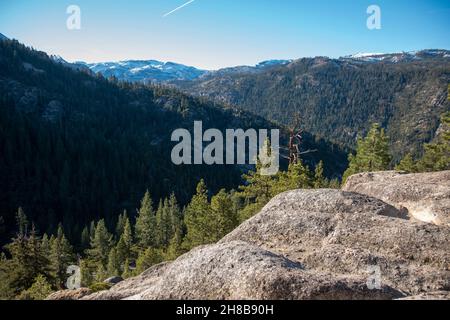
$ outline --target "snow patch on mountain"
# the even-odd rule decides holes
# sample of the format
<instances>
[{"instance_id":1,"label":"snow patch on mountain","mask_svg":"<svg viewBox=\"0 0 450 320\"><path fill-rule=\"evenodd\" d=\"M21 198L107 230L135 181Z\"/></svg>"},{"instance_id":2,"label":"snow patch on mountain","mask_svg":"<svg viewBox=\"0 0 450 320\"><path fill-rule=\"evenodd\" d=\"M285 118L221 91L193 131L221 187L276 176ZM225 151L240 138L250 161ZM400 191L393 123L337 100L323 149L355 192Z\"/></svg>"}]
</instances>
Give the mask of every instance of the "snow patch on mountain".
<instances>
[{"instance_id":1,"label":"snow patch on mountain","mask_svg":"<svg viewBox=\"0 0 450 320\"><path fill-rule=\"evenodd\" d=\"M192 80L197 78L206 73L207 71L184 65L171 62L164 62L153 60L131 60L127 61L111 62L84 64L96 73L101 73L104 77L109 77L113 76L121 80L135 82L164 82L176 80Z\"/></svg>"},{"instance_id":2,"label":"snow patch on mountain","mask_svg":"<svg viewBox=\"0 0 450 320\"><path fill-rule=\"evenodd\" d=\"M427 50L415 51L396 53L390 53L386 54L380 53L360 53L348 56L343 57L340 59L349 60L354 60L364 62L385 62L396 63L416 61L425 59L442 58L450 58L450 51L446 50L438 49L429 49Z\"/></svg>"}]
</instances>

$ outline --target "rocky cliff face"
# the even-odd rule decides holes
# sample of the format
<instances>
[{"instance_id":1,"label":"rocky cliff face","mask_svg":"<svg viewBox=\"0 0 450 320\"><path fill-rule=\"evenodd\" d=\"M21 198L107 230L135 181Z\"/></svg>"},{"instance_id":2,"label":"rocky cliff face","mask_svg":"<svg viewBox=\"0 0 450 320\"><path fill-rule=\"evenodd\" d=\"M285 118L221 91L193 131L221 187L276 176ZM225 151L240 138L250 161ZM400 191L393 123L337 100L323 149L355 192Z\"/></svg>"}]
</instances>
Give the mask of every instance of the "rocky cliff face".
<instances>
[{"instance_id":1,"label":"rocky cliff face","mask_svg":"<svg viewBox=\"0 0 450 320\"><path fill-rule=\"evenodd\" d=\"M446 298L450 289L450 228L446 225L437 225L410 219L407 211L396 207L371 196L339 190L295 190L277 196L257 215L244 223L217 244L197 248L174 261L155 266L137 277L121 282L109 290L85 296L82 299L269 299L407 299ZM401 179L415 179L428 183L430 189L447 195L437 199L448 199L445 177L447 173L429 174L398 178L392 173L379 173L386 177L391 177L392 191L410 186ZM410 198L409 203L433 198L428 192L417 192L414 198ZM350 178L347 189L356 181L362 184L371 175ZM363 192L363 188L354 187Z\"/></svg>"}]
</instances>

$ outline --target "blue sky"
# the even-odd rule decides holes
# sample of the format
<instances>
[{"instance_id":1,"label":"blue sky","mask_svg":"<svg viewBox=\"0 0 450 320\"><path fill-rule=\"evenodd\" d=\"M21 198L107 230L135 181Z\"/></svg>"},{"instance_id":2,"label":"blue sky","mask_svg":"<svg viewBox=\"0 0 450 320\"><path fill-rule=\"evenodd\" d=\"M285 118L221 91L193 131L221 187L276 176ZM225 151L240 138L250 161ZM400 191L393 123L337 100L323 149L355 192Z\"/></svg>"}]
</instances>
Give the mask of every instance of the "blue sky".
<instances>
[{"instance_id":1,"label":"blue sky","mask_svg":"<svg viewBox=\"0 0 450 320\"><path fill-rule=\"evenodd\" d=\"M164 18L164 14L188 1L182 0L0 0L0 33L52 54L57 54L70 61L81 60L91 62L136 59L155 59L165 61L172 61L207 69L246 64L251 65L267 59L287 59L322 55L336 57L361 52L393 52L432 48L450 49L450 0L245 0L197 0L178 11ZM382 16L382 30L370 30L366 27L367 7L373 4L380 5ZM66 8L73 3L81 8L81 30L67 30L66 25Z\"/></svg>"}]
</instances>

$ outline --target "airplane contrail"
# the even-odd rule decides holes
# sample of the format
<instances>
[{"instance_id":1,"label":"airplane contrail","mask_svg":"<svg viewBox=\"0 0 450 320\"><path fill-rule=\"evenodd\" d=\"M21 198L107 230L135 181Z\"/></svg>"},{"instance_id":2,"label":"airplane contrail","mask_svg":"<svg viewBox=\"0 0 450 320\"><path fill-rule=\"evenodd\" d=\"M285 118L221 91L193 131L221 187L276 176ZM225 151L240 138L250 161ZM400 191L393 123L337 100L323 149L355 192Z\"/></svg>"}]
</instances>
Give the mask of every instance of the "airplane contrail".
<instances>
[{"instance_id":1,"label":"airplane contrail","mask_svg":"<svg viewBox=\"0 0 450 320\"><path fill-rule=\"evenodd\" d=\"M190 4L194 2L196 0L191 0L182 5L167 13L162 16L165 17L166 17L177 11Z\"/></svg>"}]
</instances>

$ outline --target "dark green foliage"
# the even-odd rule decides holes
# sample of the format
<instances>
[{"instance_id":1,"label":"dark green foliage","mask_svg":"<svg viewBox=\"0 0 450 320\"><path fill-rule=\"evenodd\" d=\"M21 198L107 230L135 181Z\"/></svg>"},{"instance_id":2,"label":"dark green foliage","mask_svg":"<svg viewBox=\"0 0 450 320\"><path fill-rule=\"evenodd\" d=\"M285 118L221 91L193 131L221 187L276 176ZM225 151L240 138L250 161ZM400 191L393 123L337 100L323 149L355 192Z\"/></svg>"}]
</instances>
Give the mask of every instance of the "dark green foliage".
<instances>
[{"instance_id":1,"label":"dark green foliage","mask_svg":"<svg viewBox=\"0 0 450 320\"><path fill-rule=\"evenodd\" d=\"M22 292L18 297L19 300L43 300L49 296L53 291L52 287L50 285L45 277L41 275L38 275L35 279L35 280L32 286L28 289Z\"/></svg>"},{"instance_id":2,"label":"dark green foliage","mask_svg":"<svg viewBox=\"0 0 450 320\"><path fill-rule=\"evenodd\" d=\"M187 207L185 213L185 222L187 229L187 234L185 240L185 246L191 248L196 246L214 242L211 225L211 221L212 211L208 199L208 190L203 179L197 184L197 193L196 193Z\"/></svg>"},{"instance_id":3,"label":"dark green foliage","mask_svg":"<svg viewBox=\"0 0 450 320\"><path fill-rule=\"evenodd\" d=\"M128 219L128 215L126 210L121 214L119 214L118 219L116 226L115 233L116 238L120 238L124 230L126 220Z\"/></svg>"},{"instance_id":4,"label":"dark green foliage","mask_svg":"<svg viewBox=\"0 0 450 320\"><path fill-rule=\"evenodd\" d=\"M152 248L148 248L145 250L141 251L136 262L136 274L139 274L146 270L152 266L160 263L164 261L164 257L163 253L160 249Z\"/></svg>"},{"instance_id":5,"label":"dark green foliage","mask_svg":"<svg viewBox=\"0 0 450 320\"><path fill-rule=\"evenodd\" d=\"M108 256L108 261L107 272L109 277L114 276L119 276L122 274L121 270L122 268L118 255L117 249L114 246L113 249L112 247Z\"/></svg>"},{"instance_id":6,"label":"dark green foliage","mask_svg":"<svg viewBox=\"0 0 450 320\"><path fill-rule=\"evenodd\" d=\"M44 249L33 224L29 233L25 214L22 209L17 212L18 229L19 231L11 243L5 247L10 255L11 259L2 259L0 266L0 287L4 287L6 291L6 298L13 298L17 296L22 292L30 288L40 274L48 280L53 281L53 277L47 250L48 247Z\"/></svg>"},{"instance_id":7,"label":"dark green foliage","mask_svg":"<svg viewBox=\"0 0 450 320\"><path fill-rule=\"evenodd\" d=\"M90 236L89 231L87 227L84 227L82 233L81 232L81 237L80 241L81 249L83 250L87 249L90 243Z\"/></svg>"},{"instance_id":8,"label":"dark green foliage","mask_svg":"<svg viewBox=\"0 0 450 320\"><path fill-rule=\"evenodd\" d=\"M148 190L141 202L141 206L138 215L136 219L136 226L135 228L137 243L140 248L143 249L157 245L157 224L156 217L154 212L152 199Z\"/></svg>"},{"instance_id":9,"label":"dark green foliage","mask_svg":"<svg viewBox=\"0 0 450 320\"><path fill-rule=\"evenodd\" d=\"M323 165L323 161L320 161L318 165L316 166L314 174L314 188L318 189L319 188L324 188L329 186L329 184L324 175L323 169L324 169Z\"/></svg>"},{"instance_id":10,"label":"dark green foliage","mask_svg":"<svg viewBox=\"0 0 450 320\"><path fill-rule=\"evenodd\" d=\"M101 282L96 282L98 283L91 284L89 287L89 288L93 293L101 291L109 290L111 287L111 285L107 283Z\"/></svg>"},{"instance_id":11,"label":"dark green foliage","mask_svg":"<svg viewBox=\"0 0 450 320\"><path fill-rule=\"evenodd\" d=\"M108 231L105 224L105 222L102 218L97 224L94 235L91 236L91 240L90 249L87 250L87 255L92 263L95 264L96 269L100 267L106 271L107 266L109 253L112 246L112 235Z\"/></svg>"},{"instance_id":12,"label":"dark green foliage","mask_svg":"<svg viewBox=\"0 0 450 320\"><path fill-rule=\"evenodd\" d=\"M343 178L344 182L350 176L357 173L364 172L384 171L389 169L392 158L389 149L388 139L383 128L381 128L379 124L373 124L368 134L364 139L358 137L358 141L356 155L350 154L349 159L349 167L345 173Z\"/></svg>"},{"instance_id":13,"label":"dark green foliage","mask_svg":"<svg viewBox=\"0 0 450 320\"><path fill-rule=\"evenodd\" d=\"M127 216L125 214L124 220L125 222L123 230L116 247L117 251L117 258L119 262L119 264L122 264L127 260L131 259L133 256L133 247L134 243L133 240L133 236L130 222Z\"/></svg>"},{"instance_id":14,"label":"dark green foliage","mask_svg":"<svg viewBox=\"0 0 450 320\"><path fill-rule=\"evenodd\" d=\"M186 252L186 248L183 247L183 235L181 230L177 229L173 237L170 242L165 255L165 260L170 261L174 260L184 253Z\"/></svg>"},{"instance_id":15,"label":"dark green foliage","mask_svg":"<svg viewBox=\"0 0 450 320\"><path fill-rule=\"evenodd\" d=\"M411 154L412 153L408 153L395 168L397 171L401 171L409 173L412 173L417 172L417 165L414 160Z\"/></svg>"},{"instance_id":16,"label":"dark green foliage","mask_svg":"<svg viewBox=\"0 0 450 320\"><path fill-rule=\"evenodd\" d=\"M395 63L365 63L341 59L337 60L323 57L299 59L288 65L275 67L263 72L252 74L240 73L223 75L219 73L190 82L176 83L187 92L226 102L285 125L291 125L292 117L297 113L301 114L303 128L314 135L348 148L355 148L357 135L361 133L366 136L372 123L380 123L387 131L392 147L392 152L396 161L407 152L412 152L415 157L421 153L422 145L432 140L439 123L439 116L448 110L447 89L450 82L450 63L448 58L440 59L423 59L418 61ZM323 156L319 157L327 164L333 160Z\"/></svg>"},{"instance_id":17,"label":"dark green foliage","mask_svg":"<svg viewBox=\"0 0 450 320\"><path fill-rule=\"evenodd\" d=\"M50 258L53 275L55 279L57 288L62 289L66 282L68 276L66 272L69 265L76 263L73 252L73 249L69 242L65 236L61 224L58 228L56 237L51 237L49 242L50 252ZM41 245L44 246L44 238Z\"/></svg>"},{"instance_id":18,"label":"dark green foliage","mask_svg":"<svg viewBox=\"0 0 450 320\"><path fill-rule=\"evenodd\" d=\"M155 86L111 82L99 76L73 70L55 62L43 53L31 50L15 41L0 41L0 155L0 212L7 230L0 239L0 244L6 242L12 235L15 212L20 205L26 210L30 219L44 232L51 234L56 232L58 223L62 223L67 237L76 247L80 246L80 236L83 228L93 220L104 218L107 226L118 236L116 230L111 229L117 220L117 212L127 209L132 219L141 196L146 189L150 189L154 200L164 199L174 192L182 205L187 204L194 193L198 177L205 177L213 193L223 188L231 189L241 183L241 168L234 166L174 166L171 161L171 151L174 144L170 141L173 130L180 128L192 129L194 120L202 120L205 128L216 128L222 130L229 128L272 128L276 126L260 117L202 99L193 98L172 89ZM26 69L23 63L32 65L38 72Z\"/></svg>"},{"instance_id":19,"label":"dark green foliage","mask_svg":"<svg viewBox=\"0 0 450 320\"><path fill-rule=\"evenodd\" d=\"M239 224L237 212L233 207L232 196L223 189L219 193L212 197L211 202L211 207L212 215L210 219L211 229L213 237L214 242L218 241L226 235L235 229Z\"/></svg>"},{"instance_id":20,"label":"dark green foliage","mask_svg":"<svg viewBox=\"0 0 450 320\"><path fill-rule=\"evenodd\" d=\"M450 170L450 112L446 112L441 118L441 122L440 133L433 143L427 144L424 147L424 154L418 161L414 161L413 157L409 154L400 162L396 169L400 171L413 172L429 172L446 170Z\"/></svg>"}]
</instances>

